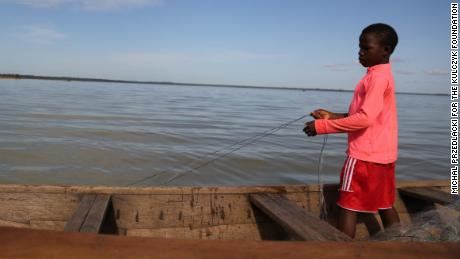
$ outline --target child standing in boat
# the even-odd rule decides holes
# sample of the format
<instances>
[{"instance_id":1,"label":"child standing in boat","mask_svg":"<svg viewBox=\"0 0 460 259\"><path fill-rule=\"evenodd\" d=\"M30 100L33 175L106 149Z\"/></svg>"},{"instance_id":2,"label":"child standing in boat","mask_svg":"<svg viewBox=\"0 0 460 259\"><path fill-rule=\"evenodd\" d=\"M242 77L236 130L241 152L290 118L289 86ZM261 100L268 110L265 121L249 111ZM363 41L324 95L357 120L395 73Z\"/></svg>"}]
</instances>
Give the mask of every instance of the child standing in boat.
<instances>
[{"instance_id":1,"label":"child standing in boat","mask_svg":"<svg viewBox=\"0 0 460 259\"><path fill-rule=\"evenodd\" d=\"M398 35L390 25L380 23L370 25L363 30L359 39L359 61L368 71L357 85L347 113L336 113L321 109L316 110L311 113L315 120L306 123L304 131L309 137L321 134L342 133L348 133L348 141L347 158L341 172L338 204L340 208L338 228L351 237L355 235L357 212L379 213L385 228L398 225L400 221L398 214L393 205L395 198L395 164L397 157L397 140L398 136L397 117L394 82L390 62L390 56L393 52L398 42Z\"/></svg>"}]
</instances>

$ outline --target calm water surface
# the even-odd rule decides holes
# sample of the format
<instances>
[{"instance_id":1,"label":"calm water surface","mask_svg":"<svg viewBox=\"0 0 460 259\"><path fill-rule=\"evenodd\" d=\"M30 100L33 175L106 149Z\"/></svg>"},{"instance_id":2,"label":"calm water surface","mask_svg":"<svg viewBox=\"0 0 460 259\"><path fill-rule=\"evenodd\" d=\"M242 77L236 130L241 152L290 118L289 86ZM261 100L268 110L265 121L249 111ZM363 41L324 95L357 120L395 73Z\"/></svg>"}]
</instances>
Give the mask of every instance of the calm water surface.
<instances>
[{"instance_id":1,"label":"calm water surface","mask_svg":"<svg viewBox=\"0 0 460 259\"><path fill-rule=\"evenodd\" d=\"M207 162L245 144L244 140L254 137L302 116L319 107L342 112L346 112L353 93L289 90L157 85L113 84L26 80L0 80L0 183L109 185L129 185L141 179L147 179L135 185L144 186L169 185L232 185L316 183L318 178L317 171L319 154L323 140L322 136L307 138L302 131L304 119L295 123L213 162ZM399 159L397 163L397 179L446 179L450 178L449 155L449 96L398 95L399 131ZM346 144L346 135L329 135L326 147L322 176L323 182L337 182L345 156Z\"/></svg>"}]
</instances>

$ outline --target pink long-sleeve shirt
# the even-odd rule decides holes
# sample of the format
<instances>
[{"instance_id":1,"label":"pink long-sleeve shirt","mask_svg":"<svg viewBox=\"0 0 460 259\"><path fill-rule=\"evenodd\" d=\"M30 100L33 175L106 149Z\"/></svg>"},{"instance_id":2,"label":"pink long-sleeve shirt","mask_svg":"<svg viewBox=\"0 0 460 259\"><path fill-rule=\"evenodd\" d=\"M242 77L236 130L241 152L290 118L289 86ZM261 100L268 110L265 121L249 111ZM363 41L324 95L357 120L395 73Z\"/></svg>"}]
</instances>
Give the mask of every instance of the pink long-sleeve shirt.
<instances>
[{"instance_id":1,"label":"pink long-sleeve shirt","mask_svg":"<svg viewBox=\"0 0 460 259\"><path fill-rule=\"evenodd\" d=\"M398 136L397 115L394 80L391 70L391 65L388 63L369 67L366 74L357 85L349 108L348 117L332 120L319 119L315 121L315 128L318 134L340 133L344 132L348 132L348 145L347 154L351 157L366 161L385 164L395 162L397 158L397 148Z\"/></svg>"}]
</instances>

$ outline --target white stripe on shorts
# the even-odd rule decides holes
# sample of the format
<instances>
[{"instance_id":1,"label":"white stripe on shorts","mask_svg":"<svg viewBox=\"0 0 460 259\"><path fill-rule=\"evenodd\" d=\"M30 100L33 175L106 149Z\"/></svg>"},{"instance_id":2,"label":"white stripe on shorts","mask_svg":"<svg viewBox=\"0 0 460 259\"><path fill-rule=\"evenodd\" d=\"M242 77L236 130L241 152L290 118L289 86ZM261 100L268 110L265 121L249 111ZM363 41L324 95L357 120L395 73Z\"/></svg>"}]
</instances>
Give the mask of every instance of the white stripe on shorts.
<instances>
[{"instance_id":1,"label":"white stripe on shorts","mask_svg":"<svg viewBox=\"0 0 460 259\"><path fill-rule=\"evenodd\" d=\"M351 161L350 162L351 158L351 157L348 156L346 161L345 163L345 167L343 175L341 190L345 190L344 185L345 187L347 183L346 180L347 182L347 177L349 165Z\"/></svg>"},{"instance_id":2,"label":"white stripe on shorts","mask_svg":"<svg viewBox=\"0 0 460 259\"><path fill-rule=\"evenodd\" d=\"M350 186L353 174L354 167L356 162L356 159L351 157L348 157L348 161L347 161L343 178L341 191L342 190L345 191L349 191Z\"/></svg>"},{"instance_id":3,"label":"white stripe on shorts","mask_svg":"<svg viewBox=\"0 0 460 259\"><path fill-rule=\"evenodd\" d=\"M349 179L347 187L347 189L345 190L350 191L350 188L354 172L354 168L357 160L354 157L353 159L353 163L352 163L349 175Z\"/></svg>"}]
</instances>

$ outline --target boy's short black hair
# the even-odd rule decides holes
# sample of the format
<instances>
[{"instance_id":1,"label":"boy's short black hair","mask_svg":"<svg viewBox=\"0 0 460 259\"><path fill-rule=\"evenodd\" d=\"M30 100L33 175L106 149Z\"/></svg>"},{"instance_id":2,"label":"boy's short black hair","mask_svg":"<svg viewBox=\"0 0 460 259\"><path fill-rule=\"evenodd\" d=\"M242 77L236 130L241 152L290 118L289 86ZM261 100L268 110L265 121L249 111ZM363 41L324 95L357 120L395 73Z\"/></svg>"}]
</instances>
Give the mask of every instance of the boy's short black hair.
<instances>
[{"instance_id":1,"label":"boy's short black hair","mask_svg":"<svg viewBox=\"0 0 460 259\"><path fill-rule=\"evenodd\" d=\"M363 29L362 34L368 33L372 33L376 35L383 47L384 46L390 46L391 49L390 54L393 53L394 50L398 42L398 36L395 30L390 26L386 24L382 23L375 23L377 24L372 24Z\"/></svg>"}]
</instances>

